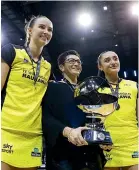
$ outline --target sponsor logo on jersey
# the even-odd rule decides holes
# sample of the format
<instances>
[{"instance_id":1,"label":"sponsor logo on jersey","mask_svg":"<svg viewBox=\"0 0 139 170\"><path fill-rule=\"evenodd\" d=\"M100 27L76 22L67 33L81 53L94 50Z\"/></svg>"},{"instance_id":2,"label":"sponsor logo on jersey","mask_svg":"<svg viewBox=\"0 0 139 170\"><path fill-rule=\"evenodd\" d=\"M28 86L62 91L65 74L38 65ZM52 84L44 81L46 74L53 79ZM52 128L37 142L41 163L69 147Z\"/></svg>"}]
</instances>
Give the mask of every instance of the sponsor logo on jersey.
<instances>
[{"instance_id":1,"label":"sponsor logo on jersey","mask_svg":"<svg viewBox=\"0 0 139 170\"><path fill-rule=\"evenodd\" d=\"M124 86L131 86L131 84L124 84Z\"/></svg>"},{"instance_id":2,"label":"sponsor logo on jersey","mask_svg":"<svg viewBox=\"0 0 139 170\"><path fill-rule=\"evenodd\" d=\"M131 93L119 93L118 96L119 100L121 98L131 99Z\"/></svg>"},{"instance_id":3,"label":"sponsor logo on jersey","mask_svg":"<svg viewBox=\"0 0 139 170\"><path fill-rule=\"evenodd\" d=\"M34 73L31 71L29 71L25 69L23 69L23 73L22 76L23 78L27 78L31 80L34 80ZM37 82L39 82L46 85L48 82L43 76L39 76L37 80Z\"/></svg>"},{"instance_id":4,"label":"sponsor logo on jersey","mask_svg":"<svg viewBox=\"0 0 139 170\"><path fill-rule=\"evenodd\" d=\"M41 157L41 153L40 153L38 148L34 148L33 151L32 153L31 151L31 156L36 157Z\"/></svg>"},{"instance_id":5,"label":"sponsor logo on jersey","mask_svg":"<svg viewBox=\"0 0 139 170\"><path fill-rule=\"evenodd\" d=\"M3 152L10 153L8 154L13 154L13 145L11 145L7 143L8 144L3 144L2 151Z\"/></svg>"},{"instance_id":6,"label":"sponsor logo on jersey","mask_svg":"<svg viewBox=\"0 0 139 170\"><path fill-rule=\"evenodd\" d=\"M118 93L118 99L131 99L131 93L128 93L124 92L122 93ZM111 94L110 92L109 94Z\"/></svg>"},{"instance_id":7,"label":"sponsor logo on jersey","mask_svg":"<svg viewBox=\"0 0 139 170\"><path fill-rule=\"evenodd\" d=\"M139 152L138 151L134 151L132 154L132 158L139 158Z\"/></svg>"}]
</instances>

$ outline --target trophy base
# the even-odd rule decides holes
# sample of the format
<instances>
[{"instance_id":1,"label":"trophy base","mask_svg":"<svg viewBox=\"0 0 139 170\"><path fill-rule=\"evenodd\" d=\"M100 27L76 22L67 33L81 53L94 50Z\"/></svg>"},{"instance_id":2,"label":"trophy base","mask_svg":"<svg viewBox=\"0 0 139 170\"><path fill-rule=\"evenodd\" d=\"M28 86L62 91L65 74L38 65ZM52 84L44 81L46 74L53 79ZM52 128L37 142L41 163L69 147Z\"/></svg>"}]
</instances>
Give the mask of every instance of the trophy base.
<instances>
[{"instance_id":1,"label":"trophy base","mask_svg":"<svg viewBox=\"0 0 139 170\"><path fill-rule=\"evenodd\" d=\"M105 131L97 130L90 129L88 130L84 130L82 133L83 137L88 143L89 144L97 144L108 145L112 145L112 143L113 145L112 140L110 136L110 133Z\"/></svg>"}]
</instances>

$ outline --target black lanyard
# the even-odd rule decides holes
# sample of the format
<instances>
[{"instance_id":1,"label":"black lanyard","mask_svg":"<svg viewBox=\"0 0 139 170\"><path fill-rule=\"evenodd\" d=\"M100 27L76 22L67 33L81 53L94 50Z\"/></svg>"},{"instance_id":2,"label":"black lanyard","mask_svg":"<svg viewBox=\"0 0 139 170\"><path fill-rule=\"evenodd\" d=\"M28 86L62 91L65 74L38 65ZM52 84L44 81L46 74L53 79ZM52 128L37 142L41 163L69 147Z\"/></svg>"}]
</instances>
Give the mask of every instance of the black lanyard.
<instances>
[{"instance_id":1,"label":"black lanyard","mask_svg":"<svg viewBox=\"0 0 139 170\"><path fill-rule=\"evenodd\" d=\"M118 84L116 84L116 87L114 91L114 89L110 83L109 84L111 91L112 95L118 98L119 90L119 83L120 83L122 79L120 79L122 78L118 79ZM115 106L117 111L118 110L120 109L120 106L117 99L117 102Z\"/></svg>"},{"instance_id":2,"label":"black lanyard","mask_svg":"<svg viewBox=\"0 0 139 170\"><path fill-rule=\"evenodd\" d=\"M33 69L34 77L34 85L35 85L39 76L40 70L40 68L42 56L40 56L38 61L37 61L36 74L35 72L33 64L34 61L30 50L29 47L25 47L26 51L28 54L31 60Z\"/></svg>"}]
</instances>

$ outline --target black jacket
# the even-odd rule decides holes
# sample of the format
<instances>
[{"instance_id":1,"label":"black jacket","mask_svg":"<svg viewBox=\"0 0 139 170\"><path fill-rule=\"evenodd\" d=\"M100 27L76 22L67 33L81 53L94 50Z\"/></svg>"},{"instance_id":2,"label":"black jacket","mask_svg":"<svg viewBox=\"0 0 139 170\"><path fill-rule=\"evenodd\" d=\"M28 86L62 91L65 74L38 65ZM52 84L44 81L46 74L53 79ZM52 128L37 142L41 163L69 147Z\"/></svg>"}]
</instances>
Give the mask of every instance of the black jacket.
<instances>
[{"instance_id":1,"label":"black jacket","mask_svg":"<svg viewBox=\"0 0 139 170\"><path fill-rule=\"evenodd\" d=\"M43 99L42 110L43 111L42 118L43 130L44 136L48 137L47 138L48 144L52 146L52 147L56 144L56 140L57 140L60 134L62 134L63 129L67 126L75 128L80 126L84 126L85 122L85 113L80 110L76 105L74 99L74 94L71 88L66 83L58 82L49 82L47 91Z\"/></svg>"},{"instance_id":2,"label":"black jacket","mask_svg":"<svg viewBox=\"0 0 139 170\"><path fill-rule=\"evenodd\" d=\"M79 147L72 144L68 142L67 138L64 138L62 135L63 129L67 126L74 128L80 127L85 125L85 113L83 112L76 106L74 98L74 93L70 86L65 83L59 82L49 82L47 91L43 99L42 108L42 126L43 132L48 149L51 153L53 158L61 160L64 159L69 159L70 156L73 159L79 156L81 153L93 151L93 152L98 154L100 153L103 157L102 151L97 144L97 146L83 146ZM78 153L78 156L76 154L74 153ZM94 159L96 156L95 154ZM89 148L91 147L92 149Z\"/></svg>"}]
</instances>

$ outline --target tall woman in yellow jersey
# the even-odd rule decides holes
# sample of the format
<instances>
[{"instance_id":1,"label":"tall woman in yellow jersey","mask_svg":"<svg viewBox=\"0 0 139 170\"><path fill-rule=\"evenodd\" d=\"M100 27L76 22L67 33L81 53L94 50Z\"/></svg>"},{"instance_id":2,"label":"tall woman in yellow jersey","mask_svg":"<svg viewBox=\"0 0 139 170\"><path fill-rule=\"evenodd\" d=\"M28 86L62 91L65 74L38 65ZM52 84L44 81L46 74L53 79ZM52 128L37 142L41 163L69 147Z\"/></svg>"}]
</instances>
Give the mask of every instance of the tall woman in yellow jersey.
<instances>
[{"instance_id":1,"label":"tall woman in yellow jersey","mask_svg":"<svg viewBox=\"0 0 139 170\"><path fill-rule=\"evenodd\" d=\"M102 53L101 53L98 58L98 66L99 72L103 72L104 75L106 79L109 83L111 88L105 88L104 91L106 93L111 93L117 96L118 98L118 102L116 108L116 110L110 115L106 118L105 123L106 130L110 132L112 139L113 143L113 147L111 151L107 152L105 150L105 154L107 161L107 162L105 166L106 170L118 170L121 168L124 170L137 170L138 166L138 160L139 156L138 147L138 137L137 116L137 110L136 112L137 104L137 94L138 92L137 87L137 83L133 81L123 79L119 78L118 73L120 69L120 62L118 56L115 52L111 51L107 51Z\"/></svg>"},{"instance_id":2,"label":"tall woman in yellow jersey","mask_svg":"<svg viewBox=\"0 0 139 170\"><path fill-rule=\"evenodd\" d=\"M52 37L53 24L47 17L43 16L38 16L32 18L28 23L26 27L26 46L20 46L9 44L2 48L1 78L2 107L2 111L1 126L2 127L1 134L2 139L1 143L2 157L2 170L35 170L41 165L42 147L42 132L41 119L42 113L41 106L41 102L47 88L47 83L50 76L51 68L50 63L45 60L41 55L44 46L48 44Z\"/></svg>"}]
</instances>

